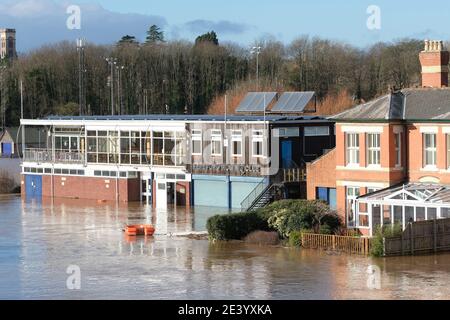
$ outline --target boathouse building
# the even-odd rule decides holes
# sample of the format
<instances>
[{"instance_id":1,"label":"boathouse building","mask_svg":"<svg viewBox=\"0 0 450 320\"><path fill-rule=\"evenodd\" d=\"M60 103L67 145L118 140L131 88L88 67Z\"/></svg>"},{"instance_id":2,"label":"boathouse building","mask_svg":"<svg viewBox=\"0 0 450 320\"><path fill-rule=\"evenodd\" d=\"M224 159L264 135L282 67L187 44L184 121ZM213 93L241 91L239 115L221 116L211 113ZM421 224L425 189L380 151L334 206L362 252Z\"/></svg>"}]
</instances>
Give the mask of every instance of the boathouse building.
<instances>
[{"instance_id":1,"label":"boathouse building","mask_svg":"<svg viewBox=\"0 0 450 320\"><path fill-rule=\"evenodd\" d=\"M21 130L27 131L31 128L38 128L45 133L40 148L28 147L26 141L22 144L23 161L22 166L22 192L24 197L56 197L128 202L133 201L143 201L162 209L168 205L225 207L244 210L264 205L275 197L306 197L305 163L319 157L335 146L334 122L313 115L275 114L263 114L223 116L199 115L82 116L66 117L53 116L43 119L21 119Z\"/></svg>"}]
</instances>

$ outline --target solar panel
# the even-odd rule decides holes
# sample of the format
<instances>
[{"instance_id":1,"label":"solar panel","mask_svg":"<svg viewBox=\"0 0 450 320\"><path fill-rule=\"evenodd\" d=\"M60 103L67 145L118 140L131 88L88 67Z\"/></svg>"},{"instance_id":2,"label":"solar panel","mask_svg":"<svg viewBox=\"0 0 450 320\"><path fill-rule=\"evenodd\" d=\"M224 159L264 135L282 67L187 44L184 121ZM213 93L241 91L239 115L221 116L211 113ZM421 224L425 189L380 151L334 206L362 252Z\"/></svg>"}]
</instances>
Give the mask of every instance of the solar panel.
<instances>
[{"instance_id":1,"label":"solar panel","mask_svg":"<svg viewBox=\"0 0 450 320\"><path fill-rule=\"evenodd\" d=\"M287 92L283 93L278 101L271 110L273 112L281 112L285 113L292 112L303 112L305 108L314 96L316 94L313 92Z\"/></svg>"},{"instance_id":2,"label":"solar panel","mask_svg":"<svg viewBox=\"0 0 450 320\"><path fill-rule=\"evenodd\" d=\"M246 96L237 107L236 112L263 112L265 108L267 108L277 96L277 92L249 92Z\"/></svg>"}]
</instances>

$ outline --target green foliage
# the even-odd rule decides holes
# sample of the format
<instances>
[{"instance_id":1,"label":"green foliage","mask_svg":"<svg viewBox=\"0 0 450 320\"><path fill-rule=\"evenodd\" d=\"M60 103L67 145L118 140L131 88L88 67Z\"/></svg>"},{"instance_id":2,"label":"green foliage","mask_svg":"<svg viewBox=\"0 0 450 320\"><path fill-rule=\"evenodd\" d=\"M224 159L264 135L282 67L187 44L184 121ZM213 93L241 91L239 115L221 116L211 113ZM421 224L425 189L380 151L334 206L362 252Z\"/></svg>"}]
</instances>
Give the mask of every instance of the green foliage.
<instances>
[{"instance_id":1,"label":"green foliage","mask_svg":"<svg viewBox=\"0 0 450 320\"><path fill-rule=\"evenodd\" d=\"M137 40L136 40L135 36L126 35L122 37L121 40L120 39L118 43L119 45L130 44L138 44Z\"/></svg>"},{"instance_id":2,"label":"green foliage","mask_svg":"<svg viewBox=\"0 0 450 320\"><path fill-rule=\"evenodd\" d=\"M73 102L69 102L69 103L62 105L57 106L55 109L55 115L69 116L70 115L78 115L79 113L79 104Z\"/></svg>"},{"instance_id":3,"label":"green foliage","mask_svg":"<svg viewBox=\"0 0 450 320\"><path fill-rule=\"evenodd\" d=\"M299 247L302 245L301 240L301 235L302 231L292 231L289 235L289 245L293 247Z\"/></svg>"},{"instance_id":4,"label":"green foliage","mask_svg":"<svg viewBox=\"0 0 450 320\"><path fill-rule=\"evenodd\" d=\"M147 32L146 43L149 44L154 44L158 43L165 42L164 36L164 32L156 25L152 25Z\"/></svg>"},{"instance_id":5,"label":"green foliage","mask_svg":"<svg viewBox=\"0 0 450 320\"><path fill-rule=\"evenodd\" d=\"M240 240L252 232L257 230L266 231L270 231L266 220L261 217L257 212L243 212L241 213L235 213L224 215L218 215L211 217L207 220L207 229L210 239L215 240Z\"/></svg>"},{"instance_id":6,"label":"green foliage","mask_svg":"<svg viewBox=\"0 0 450 320\"><path fill-rule=\"evenodd\" d=\"M333 229L330 225L324 224L322 225L320 225L319 230L319 234L330 235L334 234Z\"/></svg>"},{"instance_id":7,"label":"green foliage","mask_svg":"<svg viewBox=\"0 0 450 320\"><path fill-rule=\"evenodd\" d=\"M212 31L207 33L206 33L197 37L195 41L195 43L196 45L204 43L209 43L215 45L219 45L219 41L217 35L214 31Z\"/></svg>"},{"instance_id":8,"label":"green foliage","mask_svg":"<svg viewBox=\"0 0 450 320\"><path fill-rule=\"evenodd\" d=\"M392 225L386 225L382 227L380 226L377 227L373 236L371 246L371 255L375 257L380 257L384 255L384 251L383 240L385 238L398 237L402 235L403 231L402 225L398 224Z\"/></svg>"},{"instance_id":9,"label":"green foliage","mask_svg":"<svg viewBox=\"0 0 450 320\"><path fill-rule=\"evenodd\" d=\"M278 231L282 237L288 237L291 232L306 229L311 229L318 225L324 216L331 215L329 207L324 202L320 201L294 200L283 200L274 203L262 210L261 214L268 219L269 226ZM330 218L327 220L335 222L336 220ZM334 224L330 228L335 229Z\"/></svg>"}]
</instances>

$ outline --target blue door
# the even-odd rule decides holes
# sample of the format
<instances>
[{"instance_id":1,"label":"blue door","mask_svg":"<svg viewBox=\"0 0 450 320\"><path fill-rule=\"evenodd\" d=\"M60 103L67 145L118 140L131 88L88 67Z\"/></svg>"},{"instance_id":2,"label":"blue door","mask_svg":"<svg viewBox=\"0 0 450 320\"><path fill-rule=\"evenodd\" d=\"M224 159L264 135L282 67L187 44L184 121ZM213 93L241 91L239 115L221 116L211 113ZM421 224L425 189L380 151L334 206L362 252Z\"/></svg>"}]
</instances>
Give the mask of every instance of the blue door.
<instances>
[{"instance_id":1,"label":"blue door","mask_svg":"<svg viewBox=\"0 0 450 320\"><path fill-rule=\"evenodd\" d=\"M287 141L282 141L281 148L282 163L282 167L284 168L288 168L292 166L292 141L286 140Z\"/></svg>"},{"instance_id":2,"label":"blue door","mask_svg":"<svg viewBox=\"0 0 450 320\"><path fill-rule=\"evenodd\" d=\"M27 175L25 179L26 192L26 196L30 198L41 198L42 196L42 176L36 175Z\"/></svg>"},{"instance_id":3,"label":"blue door","mask_svg":"<svg viewBox=\"0 0 450 320\"><path fill-rule=\"evenodd\" d=\"M10 143L2 143L2 155L4 156L8 156L8 157L12 155L12 144Z\"/></svg>"}]
</instances>

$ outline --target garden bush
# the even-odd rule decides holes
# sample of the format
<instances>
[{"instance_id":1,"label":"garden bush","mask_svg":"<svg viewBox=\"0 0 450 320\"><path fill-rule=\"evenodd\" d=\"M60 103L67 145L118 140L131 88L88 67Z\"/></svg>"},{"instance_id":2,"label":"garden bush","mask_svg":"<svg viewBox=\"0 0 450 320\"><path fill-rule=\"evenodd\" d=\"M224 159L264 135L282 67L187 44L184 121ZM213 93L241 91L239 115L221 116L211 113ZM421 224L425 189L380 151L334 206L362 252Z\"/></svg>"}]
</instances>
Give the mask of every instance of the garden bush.
<instances>
[{"instance_id":1,"label":"garden bush","mask_svg":"<svg viewBox=\"0 0 450 320\"><path fill-rule=\"evenodd\" d=\"M401 236L403 232L402 225L398 224L393 225L395 226L387 225L382 227L380 226L377 227L373 236L371 246L371 255L375 257L380 257L384 255L383 238L388 238Z\"/></svg>"},{"instance_id":2,"label":"garden bush","mask_svg":"<svg viewBox=\"0 0 450 320\"><path fill-rule=\"evenodd\" d=\"M315 229L316 233L320 229L320 225L327 225L332 232L339 227L340 223L339 218L333 213L331 213L327 204L321 201L293 200L281 200L283 201L276 202L263 209L260 214L268 219L269 228L271 227L278 231L282 237L289 237L291 232L306 229Z\"/></svg>"},{"instance_id":3,"label":"garden bush","mask_svg":"<svg viewBox=\"0 0 450 320\"><path fill-rule=\"evenodd\" d=\"M207 229L210 239L215 240L240 240L249 234L254 231L271 231L266 220L266 219L256 212L243 212L241 213L233 213L225 215L217 215L209 218L207 222Z\"/></svg>"},{"instance_id":4,"label":"garden bush","mask_svg":"<svg viewBox=\"0 0 450 320\"><path fill-rule=\"evenodd\" d=\"M292 231L289 235L289 245L293 247L301 247L302 243L301 241L301 237L302 231Z\"/></svg>"}]
</instances>

